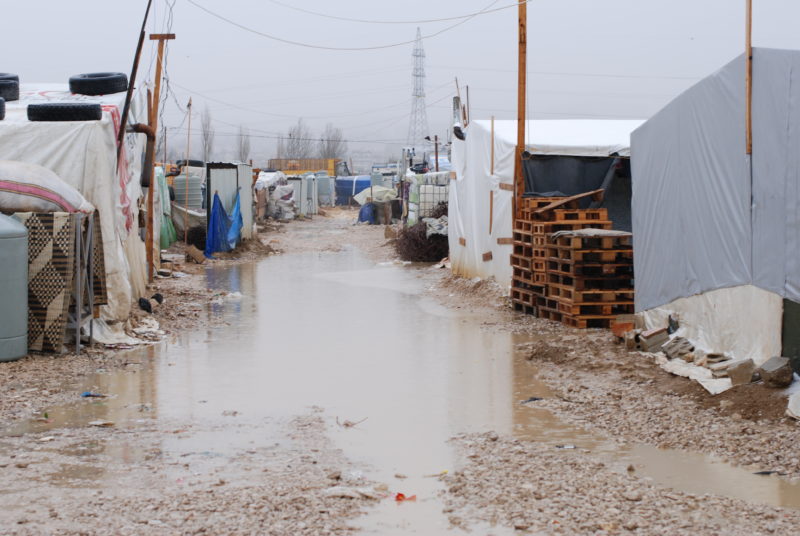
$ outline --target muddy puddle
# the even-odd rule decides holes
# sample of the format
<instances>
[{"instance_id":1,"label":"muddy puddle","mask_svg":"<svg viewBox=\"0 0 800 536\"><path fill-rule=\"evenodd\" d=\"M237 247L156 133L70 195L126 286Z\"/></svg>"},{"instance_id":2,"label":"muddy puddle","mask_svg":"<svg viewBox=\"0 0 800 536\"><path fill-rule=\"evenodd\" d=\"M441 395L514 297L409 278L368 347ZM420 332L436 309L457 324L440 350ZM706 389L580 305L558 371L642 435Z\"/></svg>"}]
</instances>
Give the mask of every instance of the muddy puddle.
<instances>
[{"instance_id":1,"label":"muddy puddle","mask_svg":"<svg viewBox=\"0 0 800 536\"><path fill-rule=\"evenodd\" d=\"M621 472L634 463L638 473L666 486L693 493L712 493L762 503L800 508L800 486L776 477L757 476L704 455L633 445L622 448L589 433L565 425L548 412L522 400L551 396L546 386L535 380L536 370L516 348L526 338L480 328L480 319L445 309L425 296L426 281L423 268L373 264L351 249L335 254L302 254L273 257L257 264L207 270L208 287L237 294L209 305L208 314L223 317L227 325L181 334L159 345L130 352L130 370L91 378L85 389L110 395L48 410L48 422L34 422L3 431L3 436L87 426L90 421L113 421L117 432L157 425L178 432L162 440L160 449L217 468L246 449L265 448L282 440L278 424L317 407L324 409L332 439L368 478L388 484L390 491L418 496L416 502L400 504L386 499L356 523L364 532L374 534L440 534L451 529L438 496L442 488L436 476L463 464L449 439L460 433L492 430L557 446L567 445L596 452ZM95 456L128 456L133 464L145 453L129 451L110 441L77 443L61 453L77 463L64 465L58 478L86 479L112 485L114 477L81 460ZM504 534L503 529L492 527L492 534Z\"/></svg>"}]
</instances>

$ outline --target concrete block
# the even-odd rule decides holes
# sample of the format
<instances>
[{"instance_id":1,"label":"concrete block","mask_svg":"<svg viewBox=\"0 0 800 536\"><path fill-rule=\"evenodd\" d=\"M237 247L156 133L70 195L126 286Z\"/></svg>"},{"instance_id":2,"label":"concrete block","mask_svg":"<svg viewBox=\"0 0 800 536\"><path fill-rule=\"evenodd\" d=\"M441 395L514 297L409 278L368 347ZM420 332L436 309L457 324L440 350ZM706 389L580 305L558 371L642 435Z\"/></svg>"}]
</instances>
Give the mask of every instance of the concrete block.
<instances>
[{"instance_id":1,"label":"concrete block","mask_svg":"<svg viewBox=\"0 0 800 536\"><path fill-rule=\"evenodd\" d=\"M732 362L727 369L728 376L731 380L734 386L746 384L750 383L751 381L756 367L752 359L743 359Z\"/></svg>"},{"instance_id":2,"label":"concrete block","mask_svg":"<svg viewBox=\"0 0 800 536\"><path fill-rule=\"evenodd\" d=\"M689 340L682 337L676 337L663 345L662 350L669 359L683 358L686 355L692 353L695 349L693 344Z\"/></svg>"},{"instance_id":3,"label":"concrete block","mask_svg":"<svg viewBox=\"0 0 800 536\"><path fill-rule=\"evenodd\" d=\"M792 383L793 377L793 372L791 368L789 358L777 356L771 358L759 367L758 371L765 384L772 387L780 388L787 387Z\"/></svg>"},{"instance_id":4,"label":"concrete block","mask_svg":"<svg viewBox=\"0 0 800 536\"><path fill-rule=\"evenodd\" d=\"M666 327L660 329L656 329L643 332L639 335L638 345L643 352L657 352L661 351L661 347L668 341L669 338Z\"/></svg>"}]
</instances>

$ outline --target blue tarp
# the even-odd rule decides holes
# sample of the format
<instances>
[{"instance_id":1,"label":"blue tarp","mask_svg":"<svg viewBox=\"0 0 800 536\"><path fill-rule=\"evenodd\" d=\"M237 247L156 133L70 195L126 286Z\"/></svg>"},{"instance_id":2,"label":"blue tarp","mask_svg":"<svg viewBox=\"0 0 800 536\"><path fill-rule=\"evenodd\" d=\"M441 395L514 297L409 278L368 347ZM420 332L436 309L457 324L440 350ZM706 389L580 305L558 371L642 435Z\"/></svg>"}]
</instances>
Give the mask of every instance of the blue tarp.
<instances>
[{"instance_id":1,"label":"blue tarp","mask_svg":"<svg viewBox=\"0 0 800 536\"><path fill-rule=\"evenodd\" d=\"M230 251L234 249L239 241L243 224L240 207L240 195L237 193L233 211L230 217L227 214L217 193L215 193L211 212L209 216L206 243L206 247L204 253L207 258L213 258L213 253Z\"/></svg>"}]
</instances>

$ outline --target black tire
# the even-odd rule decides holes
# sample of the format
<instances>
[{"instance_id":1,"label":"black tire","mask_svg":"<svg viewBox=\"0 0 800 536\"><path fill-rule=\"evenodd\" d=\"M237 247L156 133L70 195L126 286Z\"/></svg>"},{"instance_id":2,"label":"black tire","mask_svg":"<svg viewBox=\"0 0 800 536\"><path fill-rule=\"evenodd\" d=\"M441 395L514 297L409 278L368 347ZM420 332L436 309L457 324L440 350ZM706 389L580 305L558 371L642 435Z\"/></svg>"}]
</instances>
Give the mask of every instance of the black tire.
<instances>
[{"instance_id":1,"label":"black tire","mask_svg":"<svg viewBox=\"0 0 800 536\"><path fill-rule=\"evenodd\" d=\"M49 122L60 121L92 121L102 119L102 110L101 105L88 103L49 103L47 104L32 104L27 106L27 116L30 121L45 121Z\"/></svg>"},{"instance_id":2,"label":"black tire","mask_svg":"<svg viewBox=\"0 0 800 536\"><path fill-rule=\"evenodd\" d=\"M19 82L15 80L11 79L0 79L0 97L9 102L19 100Z\"/></svg>"},{"instance_id":3,"label":"black tire","mask_svg":"<svg viewBox=\"0 0 800 536\"><path fill-rule=\"evenodd\" d=\"M175 200L175 191L173 186L168 186L169 196L171 202L174 202Z\"/></svg>"},{"instance_id":4,"label":"black tire","mask_svg":"<svg viewBox=\"0 0 800 536\"><path fill-rule=\"evenodd\" d=\"M1 98L0 99L0 120L3 120L5 117L5 100Z\"/></svg>"},{"instance_id":5,"label":"black tire","mask_svg":"<svg viewBox=\"0 0 800 536\"><path fill-rule=\"evenodd\" d=\"M180 168L185 166L192 167L205 167L205 162L199 160L195 160L189 159L191 160L180 160L176 161L176 165Z\"/></svg>"},{"instance_id":6,"label":"black tire","mask_svg":"<svg viewBox=\"0 0 800 536\"><path fill-rule=\"evenodd\" d=\"M0 80L12 80L18 82L19 82L19 78L18 75L10 73L0 73Z\"/></svg>"},{"instance_id":7,"label":"black tire","mask_svg":"<svg viewBox=\"0 0 800 536\"><path fill-rule=\"evenodd\" d=\"M90 95L104 95L118 93L127 91L128 87L128 80L126 75L122 73L102 72L104 73L91 73L81 74L70 77L69 81L70 91L75 94Z\"/></svg>"}]
</instances>

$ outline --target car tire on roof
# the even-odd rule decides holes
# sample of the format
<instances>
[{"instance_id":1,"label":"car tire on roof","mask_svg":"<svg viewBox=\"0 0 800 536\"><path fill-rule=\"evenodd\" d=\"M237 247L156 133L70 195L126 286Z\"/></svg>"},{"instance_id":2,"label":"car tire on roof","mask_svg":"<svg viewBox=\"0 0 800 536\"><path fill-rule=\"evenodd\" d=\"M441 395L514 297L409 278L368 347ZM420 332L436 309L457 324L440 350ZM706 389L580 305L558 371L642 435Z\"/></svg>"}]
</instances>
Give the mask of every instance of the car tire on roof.
<instances>
[{"instance_id":1,"label":"car tire on roof","mask_svg":"<svg viewBox=\"0 0 800 536\"><path fill-rule=\"evenodd\" d=\"M0 120L3 120L5 117L5 100L1 98L0 99Z\"/></svg>"},{"instance_id":2,"label":"car tire on roof","mask_svg":"<svg viewBox=\"0 0 800 536\"><path fill-rule=\"evenodd\" d=\"M88 95L104 95L118 93L127 91L128 87L128 81L127 76L123 73L103 72L101 73L89 73L81 74L70 77L69 81L70 91L75 94Z\"/></svg>"},{"instance_id":3,"label":"car tire on roof","mask_svg":"<svg viewBox=\"0 0 800 536\"><path fill-rule=\"evenodd\" d=\"M9 73L0 73L0 80L12 80L18 82L19 82L19 76L15 74Z\"/></svg>"},{"instance_id":4,"label":"car tire on roof","mask_svg":"<svg viewBox=\"0 0 800 536\"><path fill-rule=\"evenodd\" d=\"M100 104L84 103L49 103L45 104L32 104L27 107L27 116L30 121L90 121L102 119L102 108Z\"/></svg>"},{"instance_id":5,"label":"car tire on roof","mask_svg":"<svg viewBox=\"0 0 800 536\"><path fill-rule=\"evenodd\" d=\"M205 162L198 160L193 160L179 160L175 163L178 167L182 167L186 166L191 167L205 167Z\"/></svg>"},{"instance_id":6,"label":"car tire on roof","mask_svg":"<svg viewBox=\"0 0 800 536\"><path fill-rule=\"evenodd\" d=\"M15 101L19 99L19 81L10 78L4 79L0 78L0 98L2 98L6 101Z\"/></svg>"}]
</instances>

